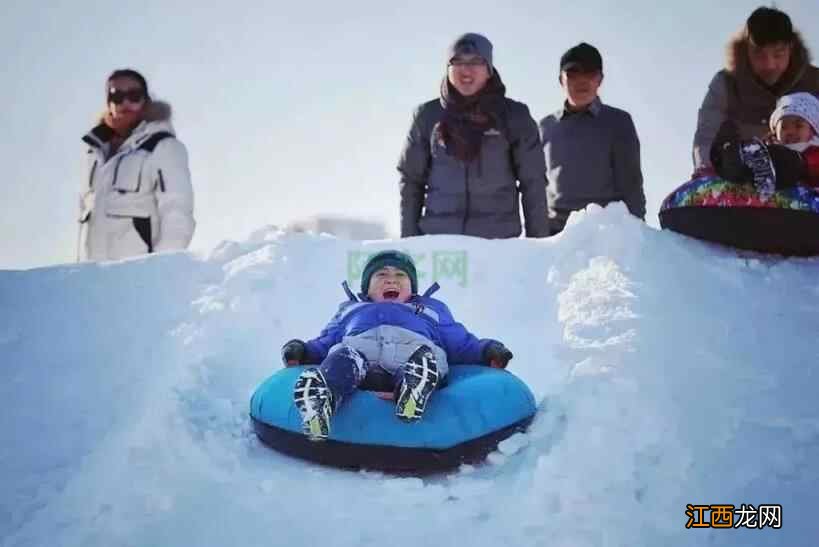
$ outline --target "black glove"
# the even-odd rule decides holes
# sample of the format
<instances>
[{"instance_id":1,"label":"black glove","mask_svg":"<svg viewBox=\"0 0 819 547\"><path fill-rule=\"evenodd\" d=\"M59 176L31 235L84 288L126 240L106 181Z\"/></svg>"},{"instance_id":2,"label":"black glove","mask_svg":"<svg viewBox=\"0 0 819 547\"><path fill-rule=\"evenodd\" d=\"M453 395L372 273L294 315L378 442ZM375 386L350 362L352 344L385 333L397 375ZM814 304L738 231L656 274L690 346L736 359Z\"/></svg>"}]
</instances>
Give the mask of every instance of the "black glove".
<instances>
[{"instance_id":1,"label":"black glove","mask_svg":"<svg viewBox=\"0 0 819 547\"><path fill-rule=\"evenodd\" d=\"M740 138L738 128L732 120L726 120L721 124L712 144L709 155L712 165L719 176L726 180L734 182L753 182L753 172L742 160L740 152Z\"/></svg>"},{"instance_id":2,"label":"black glove","mask_svg":"<svg viewBox=\"0 0 819 547\"><path fill-rule=\"evenodd\" d=\"M282 360L285 366L292 366L301 364L304 360L306 352L306 347L304 342L298 339L293 339L284 344L281 351L282 356Z\"/></svg>"},{"instance_id":3,"label":"black glove","mask_svg":"<svg viewBox=\"0 0 819 547\"><path fill-rule=\"evenodd\" d=\"M806 180L808 174L806 164L801 154L782 145L773 144L768 146L768 150L776 173L776 188L780 189L792 187Z\"/></svg>"},{"instance_id":4,"label":"black glove","mask_svg":"<svg viewBox=\"0 0 819 547\"><path fill-rule=\"evenodd\" d=\"M745 182L752 183L754 179L752 169L744 163L740 152L741 142L737 140L735 141L723 141L720 145L716 140L711 151L711 159L715 170L720 177L728 181L741 183Z\"/></svg>"},{"instance_id":5,"label":"black glove","mask_svg":"<svg viewBox=\"0 0 819 547\"><path fill-rule=\"evenodd\" d=\"M484 349L483 356L484 362L488 365L494 368L505 368L513 357L513 353L500 342L499 341L491 340Z\"/></svg>"}]
</instances>

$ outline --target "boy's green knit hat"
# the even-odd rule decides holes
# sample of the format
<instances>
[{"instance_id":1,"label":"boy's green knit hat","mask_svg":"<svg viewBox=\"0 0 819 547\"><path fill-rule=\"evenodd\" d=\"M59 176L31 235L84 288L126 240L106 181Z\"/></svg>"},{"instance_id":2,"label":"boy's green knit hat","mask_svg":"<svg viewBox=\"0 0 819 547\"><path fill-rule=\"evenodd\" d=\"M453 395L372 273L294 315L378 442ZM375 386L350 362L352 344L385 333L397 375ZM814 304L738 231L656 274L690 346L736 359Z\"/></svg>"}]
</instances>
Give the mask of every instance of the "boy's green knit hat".
<instances>
[{"instance_id":1,"label":"boy's green knit hat","mask_svg":"<svg viewBox=\"0 0 819 547\"><path fill-rule=\"evenodd\" d=\"M368 291L371 278L374 273L384 267L391 266L405 272L410 278L412 294L417 294L417 274L415 265L412 259L408 254L395 250L386 250L378 253L371 257L365 266L362 274L361 285L362 292L366 294Z\"/></svg>"}]
</instances>

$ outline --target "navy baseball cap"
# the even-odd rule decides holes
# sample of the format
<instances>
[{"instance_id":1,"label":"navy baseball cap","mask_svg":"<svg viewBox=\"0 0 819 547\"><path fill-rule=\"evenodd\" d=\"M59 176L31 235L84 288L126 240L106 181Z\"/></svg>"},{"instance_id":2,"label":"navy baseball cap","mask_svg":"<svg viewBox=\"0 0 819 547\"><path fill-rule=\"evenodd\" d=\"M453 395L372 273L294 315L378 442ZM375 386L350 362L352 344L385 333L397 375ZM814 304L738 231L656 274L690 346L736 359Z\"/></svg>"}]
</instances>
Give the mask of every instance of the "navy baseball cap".
<instances>
[{"instance_id":1,"label":"navy baseball cap","mask_svg":"<svg viewBox=\"0 0 819 547\"><path fill-rule=\"evenodd\" d=\"M578 70L585 72L602 71L602 58L598 50L593 46L587 43L583 42L571 48L563 54L560 60L560 71L567 71Z\"/></svg>"}]
</instances>

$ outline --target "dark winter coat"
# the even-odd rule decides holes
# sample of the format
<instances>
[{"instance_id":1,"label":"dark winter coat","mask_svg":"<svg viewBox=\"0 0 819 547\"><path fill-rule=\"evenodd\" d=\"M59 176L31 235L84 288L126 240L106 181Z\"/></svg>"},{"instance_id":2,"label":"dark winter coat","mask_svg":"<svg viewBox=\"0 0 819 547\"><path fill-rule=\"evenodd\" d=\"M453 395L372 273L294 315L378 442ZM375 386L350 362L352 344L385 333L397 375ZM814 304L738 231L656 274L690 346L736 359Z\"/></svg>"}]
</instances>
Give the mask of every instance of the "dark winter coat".
<instances>
[{"instance_id":1,"label":"dark winter coat","mask_svg":"<svg viewBox=\"0 0 819 547\"><path fill-rule=\"evenodd\" d=\"M693 146L693 158L695 169L711 165L709 154L712 143L723 121L730 119L737 125L741 139L762 138L769 132L768 121L780 96L800 91L819 93L819 69L810 64L810 53L800 36L796 36L789 66L774 88L770 88L759 82L751 70L748 57L748 39L742 31L731 39L728 46L726 57L726 68L718 72L713 78L698 114L698 121Z\"/></svg>"},{"instance_id":2,"label":"dark winter coat","mask_svg":"<svg viewBox=\"0 0 819 547\"><path fill-rule=\"evenodd\" d=\"M512 238L521 235L520 203L522 199L526 237L544 237L548 235L546 208L545 165L537 127L526 105L506 98L505 128L487 130L484 134L480 154L475 160L464 162L451 155L440 140L433 137L435 128L443 116L443 109L438 99L423 104L416 110L399 163L400 183L401 237L429 234L461 234L489 238Z\"/></svg>"}]
</instances>

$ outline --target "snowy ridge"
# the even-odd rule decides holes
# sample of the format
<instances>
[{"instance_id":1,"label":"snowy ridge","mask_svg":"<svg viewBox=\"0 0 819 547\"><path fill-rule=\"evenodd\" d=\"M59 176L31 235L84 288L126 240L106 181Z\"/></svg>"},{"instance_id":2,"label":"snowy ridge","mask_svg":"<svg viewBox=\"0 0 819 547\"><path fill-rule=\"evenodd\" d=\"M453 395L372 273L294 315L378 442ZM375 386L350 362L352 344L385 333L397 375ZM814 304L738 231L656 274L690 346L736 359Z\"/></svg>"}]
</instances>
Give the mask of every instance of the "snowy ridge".
<instances>
[{"instance_id":1,"label":"snowy ridge","mask_svg":"<svg viewBox=\"0 0 819 547\"><path fill-rule=\"evenodd\" d=\"M620 205L574 215L563 235L545 240L487 241L457 236L436 236L389 242L357 242L263 228L244 242L224 242L206 259L179 253L107 264L0 272L0 396L7 406L0 417L0 546L323 545L344 546L442 544L579 546L732 545L809 545L819 534L819 524L808 514L819 500L819 422L816 329L819 324L819 260L748 256L653 229L628 216ZM332 470L289 459L259 444L248 425L248 400L255 386L279 366L279 348L289 337L314 337L344 297L339 282L354 273L357 258L392 245L411 252L418 261L423 289L436 273L443 287L438 295L475 334L503 339L516 354L509 367L532 387L541 409L529 432L507 439L487 464L424 480ZM783 528L756 530L685 529L685 504L783 504Z\"/></svg>"}]
</instances>

